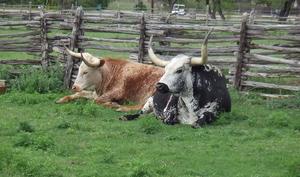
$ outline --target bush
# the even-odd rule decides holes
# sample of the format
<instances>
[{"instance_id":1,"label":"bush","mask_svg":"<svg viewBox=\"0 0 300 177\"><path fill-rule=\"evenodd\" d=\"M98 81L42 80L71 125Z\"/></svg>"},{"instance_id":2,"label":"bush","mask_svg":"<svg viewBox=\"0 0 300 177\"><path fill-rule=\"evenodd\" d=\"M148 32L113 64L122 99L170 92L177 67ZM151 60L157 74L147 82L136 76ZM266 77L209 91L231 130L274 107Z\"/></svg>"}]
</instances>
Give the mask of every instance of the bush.
<instances>
[{"instance_id":1,"label":"bush","mask_svg":"<svg viewBox=\"0 0 300 177\"><path fill-rule=\"evenodd\" d=\"M9 73L8 70L13 69L14 69L14 66L10 65L0 65L0 79L8 80L13 79L14 79L14 75Z\"/></svg>"},{"instance_id":2,"label":"bush","mask_svg":"<svg viewBox=\"0 0 300 177\"><path fill-rule=\"evenodd\" d=\"M64 73L63 68L58 64L57 64L47 67L43 66L40 68L30 68L25 72L21 73L12 83L11 81L11 89L19 92L30 93L28 94L38 93L42 94L47 93L51 93L62 92L63 90L63 77Z\"/></svg>"},{"instance_id":3,"label":"bush","mask_svg":"<svg viewBox=\"0 0 300 177\"><path fill-rule=\"evenodd\" d=\"M144 5L142 1L140 1L134 6L134 10L139 11L147 11L146 5Z\"/></svg>"}]
</instances>

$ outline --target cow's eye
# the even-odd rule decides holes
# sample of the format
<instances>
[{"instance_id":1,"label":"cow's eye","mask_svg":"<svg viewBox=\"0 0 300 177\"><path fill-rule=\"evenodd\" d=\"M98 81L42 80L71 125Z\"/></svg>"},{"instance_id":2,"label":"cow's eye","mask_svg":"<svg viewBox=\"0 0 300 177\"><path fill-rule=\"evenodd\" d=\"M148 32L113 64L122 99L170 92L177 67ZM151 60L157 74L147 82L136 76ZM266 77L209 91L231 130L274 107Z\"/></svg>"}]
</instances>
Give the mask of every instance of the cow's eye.
<instances>
[{"instance_id":1,"label":"cow's eye","mask_svg":"<svg viewBox=\"0 0 300 177\"><path fill-rule=\"evenodd\" d=\"M87 74L89 72L85 71L84 70L83 74Z\"/></svg>"},{"instance_id":2,"label":"cow's eye","mask_svg":"<svg viewBox=\"0 0 300 177\"><path fill-rule=\"evenodd\" d=\"M176 71L176 74L178 74L182 73L182 69L180 69Z\"/></svg>"}]
</instances>

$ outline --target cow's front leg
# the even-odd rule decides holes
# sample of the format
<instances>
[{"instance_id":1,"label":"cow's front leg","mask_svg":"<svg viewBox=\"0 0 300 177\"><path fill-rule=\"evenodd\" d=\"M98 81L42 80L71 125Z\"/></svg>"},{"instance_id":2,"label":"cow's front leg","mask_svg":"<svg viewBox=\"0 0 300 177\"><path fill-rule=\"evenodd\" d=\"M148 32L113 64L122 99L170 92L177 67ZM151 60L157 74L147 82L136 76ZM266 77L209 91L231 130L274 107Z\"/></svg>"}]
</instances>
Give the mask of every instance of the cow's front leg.
<instances>
[{"instance_id":1,"label":"cow's front leg","mask_svg":"<svg viewBox=\"0 0 300 177\"><path fill-rule=\"evenodd\" d=\"M139 116L142 114L135 114L133 115L125 115L119 118L119 120L127 121L132 120L139 118Z\"/></svg>"},{"instance_id":2,"label":"cow's front leg","mask_svg":"<svg viewBox=\"0 0 300 177\"><path fill-rule=\"evenodd\" d=\"M170 125L174 125L174 124L178 123L177 114L178 116L177 109L171 109L166 113L163 114L167 114L166 115L163 120L163 123Z\"/></svg>"},{"instance_id":3,"label":"cow's front leg","mask_svg":"<svg viewBox=\"0 0 300 177\"><path fill-rule=\"evenodd\" d=\"M54 103L60 104L58 103L63 103L71 101L75 99L82 98L88 99L91 100L95 99L97 96L96 92L90 91L84 91L84 90L80 92L76 92L75 94L63 97L64 98L61 98L57 101Z\"/></svg>"},{"instance_id":4,"label":"cow's front leg","mask_svg":"<svg viewBox=\"0 0 300 177\"><path fill-rule=\"evenodd\" d=\"M144 106L142 107L140 112L138 114L130 115L125 115L119 118L119 120L133 120L138 118L142 115L144 114L148 114L153 113L153 97L150 97L145 104L139 104Z\"/></svg>"},{"instance_id":5,"label":"cow's front leg","mask_svg":"<svg viewBox=\"0 0 300 177\"><path fill-rule=\"evenodd\" d=\"M98 105L111 107L114 108L119 108L122 106L120 105L115 101L121 101L123 99L123 95L119 93L123 93L119 90L115 90L111 92L108 92L100 96L95 99L94 98L94 103Z\"/></svg>"},{"instance_id":6,"label":"cow's front leg","mask_svg":"<svg viewBox=\"0 0 300 177\"><path fill-rule=\"evenodd\" d=\"M110 107L115 108L119 108L122 106L118 104L118 103L110 101L108 102L106 102L100 101L96 99L95 98L94 103L98 105Z\"/></svg>"},{"instance_id":7,"label":"cow's front leg","mask_svg":"<svg viewBox=\"0 0 300 177\"><path fill-rule=\"evenodd\" d=\"M131 106L124 106L117 109L116 111L121 112L126 112L134 110L141 110L145 103L142 103L137 105Z\"/></svg>"},{"instance_id":8,"label":"cow's front leg","mask_svg":"<svg viewBox=\"0 0 300 177\"><path fill-rule=\"evenodd\" d=\"M177 123L178 121L172 118L165 118L167 119L163 119L163 123L170 125L173 125Z\"/></svg>"},{"instance_id":9,"label":"cow's front leg","mask_svg":"<svg viewBox=\"0 0 300 177\"><path fill-rule=\"evenodd\" d=\"M194 128L199 128L206 124L211 123L213 119L215 116L212 112L204 112L192 126Z\"/></svg>"}]
</instances>

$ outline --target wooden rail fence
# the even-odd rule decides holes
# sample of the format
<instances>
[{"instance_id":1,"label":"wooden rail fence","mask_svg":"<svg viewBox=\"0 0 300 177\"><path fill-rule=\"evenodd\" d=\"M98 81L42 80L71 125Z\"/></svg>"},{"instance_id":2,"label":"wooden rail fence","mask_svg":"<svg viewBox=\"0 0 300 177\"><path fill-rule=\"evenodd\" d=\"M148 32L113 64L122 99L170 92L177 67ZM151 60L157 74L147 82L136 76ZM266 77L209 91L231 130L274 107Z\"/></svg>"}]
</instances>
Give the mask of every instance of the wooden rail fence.
<instances>
[{"instance_id":1,"label":"wooden rail fence","mask_svg":"<svg viewBox=\"0 0 300 177\"><path fill-rule=\"evenodd\" d=\"M0 64L12 64L47 65L58 60L66 67L64 82L65 88L69 88L76 77L80 60L67 55L62 46L64 42L70 49L82 52L86 51L104 57L115 57L106 55L106 51L118 53L123 52L128 54L130 59L138 62L151 63L147 53L147 47L150 36L154 35L154 51L166 60L180 53L196 56L200 56L200 47L205 34L209 29L214 28L209 40L209 62L218 66L226 73L226 77L235 89L240 91L260 88L265 89L271 89L273 94L281 94L287 91L299 91L300 66L300 27L297 23L285 24L271 24L260 21L246 13L240 16L240 21L227 25L216 25L208 24L202 19L185 20L175 16L164 15L156 16L152 14L121 11L84 12L81 6L71 13L47 12L42 8L31 20L13 21L1 20L0 29L26 29L26 32L14 33L0 34L0 52L10 51L17 52L24 52L37 59L16 59L6 60L0 59Z\"/></svg>"}]
</instances>

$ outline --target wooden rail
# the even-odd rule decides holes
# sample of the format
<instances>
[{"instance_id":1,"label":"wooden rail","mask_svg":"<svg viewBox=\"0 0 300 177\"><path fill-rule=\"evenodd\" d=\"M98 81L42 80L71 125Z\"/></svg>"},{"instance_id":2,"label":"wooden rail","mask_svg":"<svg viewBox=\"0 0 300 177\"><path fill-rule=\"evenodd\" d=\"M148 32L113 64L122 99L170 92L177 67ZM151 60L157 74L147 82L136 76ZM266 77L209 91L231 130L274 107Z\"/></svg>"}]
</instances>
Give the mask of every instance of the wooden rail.
<instances>
[{"instance_id":1,"label":"wooden rail","mask_svg":"<svg viewBox=\"0 0 300 177\"><path fill-rule=\"evenodd\" d=\"M102 11L101 15L97 12L84 12L80 7L70 13L63 13L51 11L47 12L41 9L39 14L29 21L0 21L0 29L13 28L22 28L25 32L4 34L0 34L0 52L6 51L23 52L41 58L36 60L17 59L7 60L0 59L0 64L26 64L33 65L40 64L47 65L58 60L66 67L64 86L69 89L75 79L80 60L67 55L62 46L64 42L71 50L82 51L91 51L92 55L96 51L128 52L129 58L138 62L151 63L147 53L149 37L154 34L154 51L162 58L167 60L180 53L184 53L193 56L200 56L200 46L208 29L215 28L209 39L208 53L209 57L209 63L214 64L222 69L230 83L239 91L250 90L254 88L266 88L279 90L274 92L280 94L282 90L293 91L299 91L299 84L288 85L292 83L299 83L300 73L299 65L300 55L300 24L266 24L265 20L263 24L256 18L250 19L250 15L246 13L240 17L240 23L222 26L212 26L203 19L181 19L163 14L155 19L147 13L137 13L118 11ZM273 79L272 83L263 83L262 79ZM115 57L107 55L103 52L100 57ZM90 36L85 34L96 34L100 34ZM0 17L2 12L0 8Z\"/></svg>"}]
</instances>

